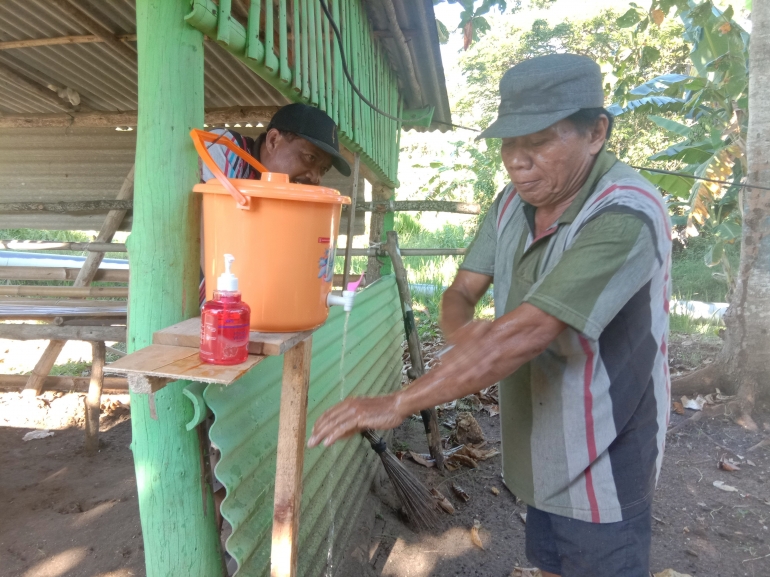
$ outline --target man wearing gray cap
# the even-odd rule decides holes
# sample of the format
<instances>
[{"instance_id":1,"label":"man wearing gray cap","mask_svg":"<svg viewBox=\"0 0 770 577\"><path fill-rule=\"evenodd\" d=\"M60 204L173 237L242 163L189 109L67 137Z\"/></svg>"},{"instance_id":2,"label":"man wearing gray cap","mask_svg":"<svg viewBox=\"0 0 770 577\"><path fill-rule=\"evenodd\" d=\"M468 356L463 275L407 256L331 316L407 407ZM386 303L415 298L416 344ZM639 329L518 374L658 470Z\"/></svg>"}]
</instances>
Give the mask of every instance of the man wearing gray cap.
<instances>
[{"instance_id":1,"label":"man wearing gray cap","mask_svg":"<svg viewBox=\"0 0 770 577\"><path fill-rule=\"evenodd\" d=\"M563 54L534 58L507 71L500 84L501 101L498 118L480 137L502 139L501 157L511 180L492 204L453 283L442 299L442 328L453 348L442 358L443 363L405 389L383 397L350 399L328 410L316 423L309 444L330 443L365 428L393 428L414 412L474 393L499 381L504 483L527 504L526 556L549 577L649 577L652 496L661 465L670 401L667 348L671 242L669 219L660 195L647 181L604 149L613 121L603 106L602 76L597 64L583 56ZM475 306L493 283L496 321L473 321Z\"/></svg>"}]
</instances>

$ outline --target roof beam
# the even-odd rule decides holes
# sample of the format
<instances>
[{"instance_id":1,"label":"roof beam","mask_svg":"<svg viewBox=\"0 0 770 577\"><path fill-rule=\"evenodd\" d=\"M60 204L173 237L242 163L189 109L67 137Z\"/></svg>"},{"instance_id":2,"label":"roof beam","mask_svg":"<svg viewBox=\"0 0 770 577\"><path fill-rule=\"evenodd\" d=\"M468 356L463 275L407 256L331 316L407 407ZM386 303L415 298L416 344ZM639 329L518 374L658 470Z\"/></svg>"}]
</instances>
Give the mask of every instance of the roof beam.
<instances>
[{"instance_id":1,"label":"roof beam","mask_svg":"<svg viewBox=\"0 0 770 577\"><path fill-rule=\"evenodd\" d=\"M92 34L98 37L114 51L133 63L136 62L137 55L135 51L121 40L116 34L97 21L89 15L86 8L72 3L67 0L51 0L52 4L56 5L60 10L76 22L85 28Z\"/></svg>"},{"instance_id":2,"label":"roof beam","mask_svg":"<svg viewBox=\"0 0 770 577\"><path fill-rule=\"evenodd\" d=\"M43 114L13 114L0 116L0 128L17 128L68 127L72 126L83 127L132 127L137 125L137 111L115 112L98 111L94 112L78 112ZM205 123L210 125L260 123L268 123L280 106L252 106L246 107L213 108L205 110ZM51 95L55 96L53 92L49 91Z\"/></svg>"},{"instance_id":3,"label":"roof beam","mask_svg":"<svg viewBox=\"0 0 770 577\"><path fill-rule=\"evenodd\" d=\"M37 38L18 40L0 42L0 50L59 45L75 44L94 43L105 42L102 37L95 35L76 35L74 36L65 36L46 38ZM136 34L123 34L116 37L122 41L136 41Z\"/></svg>"}]
</instances>

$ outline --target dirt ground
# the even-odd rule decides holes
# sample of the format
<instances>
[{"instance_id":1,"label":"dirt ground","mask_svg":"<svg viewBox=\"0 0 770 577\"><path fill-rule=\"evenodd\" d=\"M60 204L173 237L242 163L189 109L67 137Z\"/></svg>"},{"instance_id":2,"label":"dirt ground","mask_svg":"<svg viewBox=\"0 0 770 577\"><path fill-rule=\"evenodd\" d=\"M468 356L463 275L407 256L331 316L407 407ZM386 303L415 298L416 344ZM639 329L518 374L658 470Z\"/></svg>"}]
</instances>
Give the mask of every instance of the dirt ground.
<instances>
[{"instance_id":1,"label":"dirt ground","mask_svg":"<svg viewBox=\"0 0 770 577\"><path fill-rule=\"evenodd\" d=\"M145 575L143 552L130 445L130 424L125 396L105 397L101 453L91 458L83 454L82 395L47 394L41 399L26 399L16 393L0 393L0 577L121 577ZM655 572L670 568L689 576L770 576L770 446L748 450L770 435L770 406L758 407L757 416L764 433L749 434L724 416L724 403L716 399L716 405L706 407L703 418L670 434L654 507L652 567ZM500 479L500 456L479 461L476 469L462 467L442 475L405 457L404 465L430 486L437 488L455 508L455 515L441 514L439 527L435 531L415 533L399 514L397 499L385 475L374 486L359 518L342 565L327 572L338 577L417 577L470 576L509 577L516 567L530 567L524 555L524 506L504 488ZM685 372L712 360L721 343L715 338L673 336L671 347L672 373ZM421 421L412 419L397 428L389 445L396 451L428 452ZM485 449L499 448L499 416L490 416L487 410L472 410L488 442ZM28 430L50 428L55 436L25 442L21 439ZM471 528L477 519L483 551L471 542ZM440 421L450 423L456 419L457 408L440 411ZM671 414L674 427L696 413L686 409L684 415ZM732 472L718 468L723 457L741 468ZM453 483L468 493L467 504L452 491Z\"/></svg>"}]
</instances>

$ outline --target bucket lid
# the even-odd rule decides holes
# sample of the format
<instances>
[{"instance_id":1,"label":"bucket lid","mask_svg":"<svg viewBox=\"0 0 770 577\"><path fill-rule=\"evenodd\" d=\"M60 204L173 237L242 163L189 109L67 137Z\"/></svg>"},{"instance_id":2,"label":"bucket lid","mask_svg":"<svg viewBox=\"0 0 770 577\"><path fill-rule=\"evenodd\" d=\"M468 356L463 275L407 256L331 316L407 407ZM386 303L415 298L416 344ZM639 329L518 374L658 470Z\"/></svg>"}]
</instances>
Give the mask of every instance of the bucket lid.
<instances>
[{"instance_id":1,"label":"bucket lid","mask_svg":"<svg viewBox=\"0 0 770 577\"><path fill-rule=\"evenodd\" d=\"M260 180L244 179L227 179L244 197L251 197L333 204L347 205L351 203L351 199L340 194L337 190L320 186L297 184L290 182L287 174L263 172ZM224 187L218 179L214 178L204 183L195 185L193 191L200 193L231 195L230 191Z\"/></svg>"}]
</instances>

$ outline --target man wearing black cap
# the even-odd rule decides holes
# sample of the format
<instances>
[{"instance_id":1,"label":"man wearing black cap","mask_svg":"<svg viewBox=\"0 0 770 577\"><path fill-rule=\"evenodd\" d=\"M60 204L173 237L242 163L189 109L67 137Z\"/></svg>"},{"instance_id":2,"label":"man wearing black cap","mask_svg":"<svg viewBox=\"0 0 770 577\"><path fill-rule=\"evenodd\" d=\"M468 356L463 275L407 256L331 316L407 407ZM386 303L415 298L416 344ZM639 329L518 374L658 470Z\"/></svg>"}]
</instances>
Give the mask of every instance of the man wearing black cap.
<instances>
[{"instance_id":1,"label":"man wearing black cap","mask_svg":"<svg viewBox=\"0 0 770 577\"><path fill-rule=\"evenodd\" d=\"M340 153L336 123L325 113L314 107L298 103L283 106L274 116L265 131L256 140L242 135L230 129L218 129L211 131L230 139L257 159L270 171L289 175L291 182L319 186L322 178L333 165L343 176L349 176L351 172L349 164ZM258 173L247 163L222 145L212 144L208 150L227 178L259 179ZM201 178L206 181L214 177L204 165Z\"/></svg>"},{"instance_id":2,"label":"man wearing black cap","mask_svg":"<svg viewBox=\"0 0 770 577\"><path fill-rule=\"evenodd\" d=\"M601 68L587 57L558 53L525 61L509 70L501 79L499 117L480 137L502 139L501 156L510 180L487 213L451 287L443 295L441 326L452 347L442 358L442 363L405 389L383 397L349 399L328 410L316 423L308 445L330 444L365 428L382 429L395 427L414 412L472 394L499 382L503 483L527 505L526 555L548 577L649 577L652 498L663 454L670 402L667 350L671 252L670 220L660 193L641 176L604 149L613 118L605 109ZM495 300L495 322L474 321L475 306L493 283Z\"/></svg>"}]
</instances>

